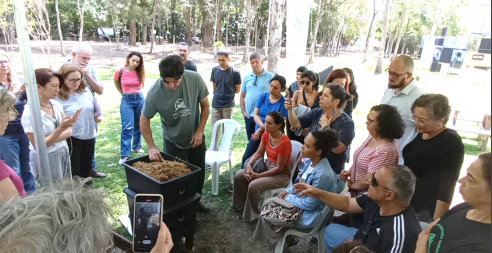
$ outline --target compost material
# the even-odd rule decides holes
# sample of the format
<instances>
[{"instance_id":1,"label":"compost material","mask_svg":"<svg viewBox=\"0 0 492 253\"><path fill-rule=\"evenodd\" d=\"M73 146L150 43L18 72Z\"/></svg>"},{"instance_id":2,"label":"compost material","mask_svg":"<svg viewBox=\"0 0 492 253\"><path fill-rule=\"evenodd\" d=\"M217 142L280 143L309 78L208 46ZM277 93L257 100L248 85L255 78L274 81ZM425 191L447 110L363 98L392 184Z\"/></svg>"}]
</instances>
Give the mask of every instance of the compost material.
<instances>
[{"instance_id":1,"label":"compost material","mask_svg":"<svg viewBox=\"0 0 492 253\"><path fill-rule=\"evenodd\" d=\"M148 163L142 162L137 162L133 164L133 167L144 173L149 176L161 182L165 182L182 176L187 174L191 172L191 171L186 164L180 162L168 161L162 162L152 162Z\"/></svg>"}]
</instances>

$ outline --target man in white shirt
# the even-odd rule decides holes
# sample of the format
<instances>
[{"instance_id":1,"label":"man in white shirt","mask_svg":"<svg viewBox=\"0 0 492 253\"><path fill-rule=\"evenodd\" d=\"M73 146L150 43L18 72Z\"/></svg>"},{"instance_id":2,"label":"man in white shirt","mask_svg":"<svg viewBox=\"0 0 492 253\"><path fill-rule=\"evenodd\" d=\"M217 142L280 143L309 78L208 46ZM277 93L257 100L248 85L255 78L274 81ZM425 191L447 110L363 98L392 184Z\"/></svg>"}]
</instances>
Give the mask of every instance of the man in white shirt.
<instances>
[{"instance_id":1,"label":"man in white shirt","mask_svg":"<svg viewBox=\"0 0 492 253\"><path fill-rule=\"evenodd\" d=\"M415 100L426 92L421 88L413 77L414 63L413 59L405 55L401 55L393 60L388 69L389 79L388 88L385 92L382 99L381 104L391 105L396 107L405 123L405 131L403 137L396 141L400 151L400 159L399 163L403 165L403 158L401 153L404 147L416 137L418 133L414 124L410 117L412 113L411 108Z\"/></svg>"}]
</instances>

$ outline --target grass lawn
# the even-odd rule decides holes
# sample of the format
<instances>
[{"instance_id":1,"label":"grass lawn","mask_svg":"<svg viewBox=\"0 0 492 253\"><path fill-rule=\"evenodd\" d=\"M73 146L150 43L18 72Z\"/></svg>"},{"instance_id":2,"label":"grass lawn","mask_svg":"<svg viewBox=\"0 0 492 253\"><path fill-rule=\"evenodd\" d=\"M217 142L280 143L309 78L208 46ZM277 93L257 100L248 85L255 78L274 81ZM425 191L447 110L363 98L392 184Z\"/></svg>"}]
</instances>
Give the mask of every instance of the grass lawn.
<instances>
[{"instance_id":1,"label":"grass lawn","mask_svg":"<svg viewBox=\"0 0 492 253\"><path fill-rule=\"evenodd\" d=\"M96 149L96 157L98 169L109 176L105 179L95 179L95 187L103 189L108 193L108 200L114 215L111 221L116 232L132 240L126 231L117 220L118 216L129 212L125 194L123 190L127 185L124 168L117 163L120 157L120 141L121 125L119 109L121 96L116 90L112 82L112 77L116 67L98 67L97 70L100 78L105 84L104 95L98 98L103 107L103 121L99 126L99 130ZM226 190L229 178L228 165L223 165L221 169L219 196L211 195L211 175L208 169L206 173L206 180L203 190L202 202L213 210L208 214L198 214L198 219L201 224L195 235L195 252L274 252L266 243L253 240L252 236L255 226L250 224L239 223L234 220L235 214L229 211L233 197ZM367 131L365 126L366 116L372 106L378 104L385 88L384 78L380 78L384 84L376 87L366 84L372 76L372 69L368 64L360 66L358 70L354 69L358 78L359 90L361 97L358 107L354 112L354 120L356 127L356 136L352 145L352 152L367 138ZM235 145L232 160L235 173L240 166L241 159L247 144L246 134L243 127ZM476 139L476 135L462 134L467 156L471 160L481 153L480 144ZM434 75L421 70L421 78L429 92L436 92L449 83L433 85L433 78L437 78L449 80L453 78L440 75ZM158 77L157 62L151 60L146 66L148 79L145 88L145 94ZM151 124L156 145L162 148L162 132L158 114L151 122ZM290 252L315 252L317 247L304 240L298 246L290 248ZM205 130L206 144L210 144L212 127L209 119ZM233 118L244 127L244 122L238 105ZM238 63L236 66L240 69L243 75L250 71L250 66ZM203 70L201 74L207 82L210 71ZM142 137L142 148L148 152L146 144ZM445 94L452 100L457 96ZM311 66L317 70L323 66ZM335 63L335 67L341 67L339 63ZM137 157L133 153L131 158ZM464 164L464 169L469 165ZM490 153L490 142L488 150Z\"/></svg>"}]
</instances>

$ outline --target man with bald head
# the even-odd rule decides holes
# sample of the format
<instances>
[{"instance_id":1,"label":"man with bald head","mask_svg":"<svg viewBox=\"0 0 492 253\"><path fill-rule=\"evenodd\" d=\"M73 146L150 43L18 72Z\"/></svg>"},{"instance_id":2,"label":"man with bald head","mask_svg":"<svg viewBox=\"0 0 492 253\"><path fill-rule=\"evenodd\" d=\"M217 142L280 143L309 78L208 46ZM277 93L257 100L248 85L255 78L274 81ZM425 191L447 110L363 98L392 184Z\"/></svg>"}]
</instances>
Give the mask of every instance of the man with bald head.
<instances>
[{"instance_id":1,"label":"man with bald head","mask_svg":"<svg viewBox=\"0 0 492 253\"><path fill-rule=\"evenodd\" d=\"M412 113L411 108L415 100L425 93L423 89L419 87L418 82L413 78L414 63L413 59L405 55L401 55L393 60L388 69L389 79L388 87L382 99L381 104L391 105L396 107L404 121L405 125L405 131L403 137L396 141L400 151L400 159L399 163L403 165L403 157L401 153L404 147L416 137L418 133L414 124L410 117Z\"/></svg>"}]
</instances>

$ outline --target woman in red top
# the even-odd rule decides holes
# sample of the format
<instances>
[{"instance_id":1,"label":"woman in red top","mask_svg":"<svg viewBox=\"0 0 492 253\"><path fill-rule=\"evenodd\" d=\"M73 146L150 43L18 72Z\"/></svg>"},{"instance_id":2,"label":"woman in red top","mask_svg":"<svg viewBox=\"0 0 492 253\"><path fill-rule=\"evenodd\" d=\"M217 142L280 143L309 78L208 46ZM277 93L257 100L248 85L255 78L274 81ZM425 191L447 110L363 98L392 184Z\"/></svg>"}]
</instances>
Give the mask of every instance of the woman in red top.
<instances>
[{"instance_id":1,"label":"woman in red top","mask_svg":"<svg viewBox=\"0 0 492 253\"><path fill-rule=\"evenodd\" d=\"M285 127L285 123L282 115L278 112L270 112L265 119L265 132L262 137L261 143L255 154L245 162L246 166L245 170L239 170L235 177L232 209L238 211L244 209L242 215L236 218L240 221L244 221L249 222L258 219L261 211L259 207L262 191L269 189L273 189L286 187L290 179L291 167L291 158L292 146L289 138L282 131ZM267 160L262 159L266 151Z\"/></svg>"},{"instance_id":2,"label":"woman in red top","mask_svg":"<svg viewBox=\"0 0 492 253\"><path fill-rule=\"evenodd\" d=\"M24 189L24 186L22 181L15 171L5 164L4 161L0 160L0 202L4 202L16 196L26 197L27 195ZM0 136L3 135L8 125L8 122L14 120L17 116L17 111L13 108L16 101L16 97L4 89L0 89Z\"/></svg>"}]
</instances>

